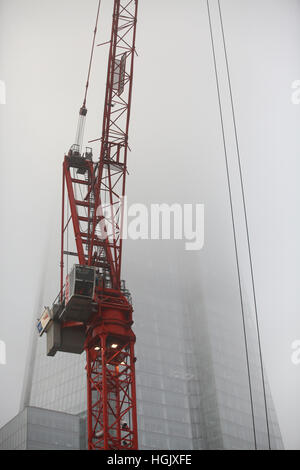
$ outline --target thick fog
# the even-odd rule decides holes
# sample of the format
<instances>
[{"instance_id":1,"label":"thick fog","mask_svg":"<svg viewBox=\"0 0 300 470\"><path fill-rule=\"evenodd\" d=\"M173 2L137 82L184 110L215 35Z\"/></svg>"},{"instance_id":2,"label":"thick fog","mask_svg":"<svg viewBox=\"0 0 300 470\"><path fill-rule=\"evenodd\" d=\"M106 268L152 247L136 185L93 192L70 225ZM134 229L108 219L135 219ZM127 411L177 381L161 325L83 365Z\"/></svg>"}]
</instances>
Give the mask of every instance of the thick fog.
<instances>
[{"instance_id":1,"label":"thick fog","mask_svg":"<svg viewBox=\"0 0 300 470\"><path fill-rule=\"evenodd\" d=\"M0 365L0 426L18 413L26 359L31 340L32 318L39 315L41 306L52 303L59 290L60 228L62 159L75 137L78 112L83 96L96 9L97 0L0 0L0 81L5 83L6 99L0 107L1 203L1 293L0 340L6 343L6 365ZM206 0L140 0L130 138L129 173L127 191L129 203L203 203L205 207L205 242L202 251L186 251L184 241L126 241L124 247L123 275L133 295L140 297L152 287L154 297L160 302L160 290L174 281L173 295L181 299L189 293L189 302L193 303L191 291L201 291L205 304L226 308L226 302L238 301L238 289L224 156ZM300 448L300 366L292 362L292 343L300 339L300 302L299 289L300 261L300 184L300 105L292 103L293 83L300 78L300 0L222 0L222 4L244 177L264 361L284 441L286 448ZM237 223L239 252L244 286L249 305L253 307L245 233L243 222L231 112L216 0L210 0L215 38ZM100 138L107 56L107 45L96 50L89 98L86 140ZM112 1L103 0L97 43L107 42L110 26Z\"/></svg>"}]
</instances>

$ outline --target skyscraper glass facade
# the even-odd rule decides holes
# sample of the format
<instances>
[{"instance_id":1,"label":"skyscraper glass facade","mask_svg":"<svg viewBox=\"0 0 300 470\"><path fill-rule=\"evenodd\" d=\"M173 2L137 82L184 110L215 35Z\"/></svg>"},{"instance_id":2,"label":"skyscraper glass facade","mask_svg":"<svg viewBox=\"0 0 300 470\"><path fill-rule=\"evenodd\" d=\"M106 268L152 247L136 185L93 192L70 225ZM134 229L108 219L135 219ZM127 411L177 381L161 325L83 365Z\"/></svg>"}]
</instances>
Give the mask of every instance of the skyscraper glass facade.
<instances>
[{"instance_id":1,"label":"skyscraper glass facade","mask_svg":"<svg viewBox=\"0 0 300 470\"><path fill-rule=\"evenodd\" d=\"M137 336L136 353L137 358L136 371L139 430L139 448L144 449L255 449L255 440L259 449L268 449L267 424L254 323L250 313L246 311L248 354L250 358L250 389L241 317L236 310L215 305L204 307L195 298L193 302L173 300L167 288L159 294L159 303L151 293L144 292L135 300L135 331ZM34 354L33 373L30 383L29 405L85 416L86 404L85 356L58 353L54 358L46 356L45 337L37 340ZM270 392L266 382L271 448L282 449L282 441ZM251 405L253 401L254 425Z\"/></svg>"}]
</instances>

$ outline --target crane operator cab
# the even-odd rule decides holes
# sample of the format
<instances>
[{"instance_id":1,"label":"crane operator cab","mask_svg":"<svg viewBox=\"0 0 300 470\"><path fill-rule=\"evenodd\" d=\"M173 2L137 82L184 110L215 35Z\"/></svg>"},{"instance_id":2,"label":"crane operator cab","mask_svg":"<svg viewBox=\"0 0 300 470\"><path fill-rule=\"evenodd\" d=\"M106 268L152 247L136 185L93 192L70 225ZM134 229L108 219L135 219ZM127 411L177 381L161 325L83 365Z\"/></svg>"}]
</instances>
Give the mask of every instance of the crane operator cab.
<instances>
[{"instance_id":1,"label":"crane operator cab","mask_svg":"<svg viewBox=\"0 0 300 470\"><path fill-rule=\"evenodd\" d=\"M70 273L66 278L66 282L63 302L58 303L54 302L52 308L45 307L42 315L37 324L37 328L40 336L47 333L47 356L54 356L58 351L77 354L81 354L84 350L85 332L85 325L88 321L94 312L94 306L97 310L97 304L94 303L94 297L97 278L96 268L87 266L74 265ZM71 323L66 327L67 322Z\"/></svg>"},{"instance_id":2,"label":"crane operator cab","mask_svg":"<svg viewBox=\"0 0 300 470\"><path fill-rule=\"evenodd\" d=\"M74 266L70 273L66 278L65 293L65 307L59 317L59 321L73 321L86 323L89 320L92 313L96 282L96 271L94 267L78 265L74 265Z\"/></svg>"}]
</instances>

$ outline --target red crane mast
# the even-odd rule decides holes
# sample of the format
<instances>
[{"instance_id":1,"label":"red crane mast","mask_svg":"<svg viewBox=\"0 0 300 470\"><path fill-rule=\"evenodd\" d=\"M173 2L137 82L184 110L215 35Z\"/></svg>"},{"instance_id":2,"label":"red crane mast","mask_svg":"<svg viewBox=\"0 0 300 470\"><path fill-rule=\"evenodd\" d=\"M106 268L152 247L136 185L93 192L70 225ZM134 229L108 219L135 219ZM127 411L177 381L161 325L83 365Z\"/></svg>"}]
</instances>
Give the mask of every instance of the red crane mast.
<instances>
[{"instance_id":1,"label":"red crane mast","mask_svg":"<svg viewBox=\"0 0 300 470\"><path fill-rule=\"evenodd\" d=\"M51 309L47 309L49 321L46 326L40 326L40 335L46 330L48 354L52 356L58 351L77 353L86 352L88 444L89 450L126 449L138 449L134 347L135 336L132 330L132 312L131 297L121 277L123 207L127 170L128 137L132 92L138 0L114 0L111 36L110 41L102 133L99 161L94 163L90 147L82 153L82 137L86 113L86 95L80 112L76 143L65 156L63 164L61 255L61 286L59 295ZM68 273L70 256L76 257L78 261ZM91 59L93 55L100 6L99 2ZM70 229L73 234L70 246L69 233ZM87 88L90 74L90 63Z\"/></svg>"}]
</instances>

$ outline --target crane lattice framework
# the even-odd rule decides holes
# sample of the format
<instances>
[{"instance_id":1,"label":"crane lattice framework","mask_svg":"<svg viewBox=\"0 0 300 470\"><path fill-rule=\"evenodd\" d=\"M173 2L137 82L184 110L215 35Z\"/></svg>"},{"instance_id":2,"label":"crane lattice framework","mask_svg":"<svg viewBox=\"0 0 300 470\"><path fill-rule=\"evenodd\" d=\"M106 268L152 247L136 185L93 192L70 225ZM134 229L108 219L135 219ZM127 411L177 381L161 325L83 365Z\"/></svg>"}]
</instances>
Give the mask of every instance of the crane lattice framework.
<instances>
[{"instance_id":1,"label":"crane lattice framework","mask_svg":"<svg viewBox=\"0 0 300 470\"><path fill-rule=\"evenodd\" d=\"M93 161L91 148L82 153L80 138L65 157L63 164L63 187L61 249L61 286L59 298L53 305L50 315L52 322L47 332L48 355L54 355L57 351L78 352L86 350L88 443L88 449L138 449L134 345L135 336L132 330L132 308L130 296L121 278L123 208L127 170L128 136L132 91L138 0L114 0L112 27L111 33L102 132L99 162ZM70 256L78 257L78 263L69 275L65 270ZM84 104L80 111L79 134L82 130L87 111ZM73 252L69 249L69 228L74 232ZM59 331L59 342L54 344L55 328ZM78 345L83 337L83 346Z\"/></svg>"}]
</instances>

